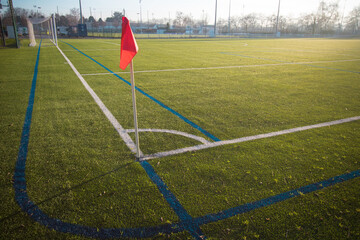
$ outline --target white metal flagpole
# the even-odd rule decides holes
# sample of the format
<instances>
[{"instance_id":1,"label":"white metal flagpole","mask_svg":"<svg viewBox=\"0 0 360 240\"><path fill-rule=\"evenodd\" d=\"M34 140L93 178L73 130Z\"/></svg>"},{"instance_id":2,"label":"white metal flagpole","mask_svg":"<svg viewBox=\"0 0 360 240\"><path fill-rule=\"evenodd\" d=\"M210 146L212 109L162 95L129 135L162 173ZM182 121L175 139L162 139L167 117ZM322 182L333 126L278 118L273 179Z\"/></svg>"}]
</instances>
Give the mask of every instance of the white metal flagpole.
<instances>
[{"instance_id":1,"label":"white metal flagpole","mask_svg":"<svg viewBox=\"0 0 360 240\"><path fill-rule=\"evenodd\" d=\"M136 103L135 88L134 73L133 64L133 60L131 60L130 65L131 79L132 95L133 105L134 123L135 130L136 148L136 156L137 160L139 160L141 156L140 155L139 139L138 130L137 113Z\"/></svg>"}]
</instances>

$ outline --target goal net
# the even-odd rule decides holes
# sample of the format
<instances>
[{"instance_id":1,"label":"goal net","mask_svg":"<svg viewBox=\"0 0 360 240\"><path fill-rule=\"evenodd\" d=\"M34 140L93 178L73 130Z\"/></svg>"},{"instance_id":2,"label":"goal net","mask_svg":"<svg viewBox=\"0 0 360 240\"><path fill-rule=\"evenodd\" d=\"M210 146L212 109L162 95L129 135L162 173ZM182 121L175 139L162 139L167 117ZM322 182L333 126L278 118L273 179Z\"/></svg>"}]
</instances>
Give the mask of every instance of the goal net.
<instances>
[{"instance_id":1,"label":"goal net","mask_svg":"<svg viewBox=\"0 0 360 240\"><path fill-rule=\"evenodd\" d=\"M34 47L36 46L36 40L39 39L47 39L51 41L54 45L57 45L57 40L56 25L54 15L51 16L46 18L27 18L27 22L29 39L30 41L29 46Z\"/></svg>"}]
</instances>

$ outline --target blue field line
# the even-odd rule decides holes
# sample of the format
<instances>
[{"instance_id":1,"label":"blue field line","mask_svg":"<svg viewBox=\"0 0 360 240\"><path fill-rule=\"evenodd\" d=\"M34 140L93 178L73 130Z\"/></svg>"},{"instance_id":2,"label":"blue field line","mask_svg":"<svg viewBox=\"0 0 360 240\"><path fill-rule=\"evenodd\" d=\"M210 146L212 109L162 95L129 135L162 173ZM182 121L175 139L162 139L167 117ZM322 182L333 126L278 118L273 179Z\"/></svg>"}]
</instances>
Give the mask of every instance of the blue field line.
<instances>
[{"instance_id":1,"label":"blue field line","mask_svg":"<svg viewBox=\"0 0 360 240\"><path fill-rule=\"evenodd\" d=\"M206 215L195 219L198 225L201 225L229 218L239 214L241 214L260 208L269 206L274 204L280 202L302 195L317 191L346 181L360 177L360 169L352 172L341 175L316 183L311 184L300 188L283 193L264 199L225 210L218 213Z\"/></svg>"},{"instance_id":2,"label":"blue field line","mask_svg":"<svg viewBox=\"0 0 360 240\"><path fill-rule=\"evenodd\" d=\"M145 96L147 97L162 107L175 115L184 121L188 124L195 128L214 141L220 141L220 139L211 134L207 131L202 128L179 113L166 105L152 96L146 93L146 92L135 86L135 89ZM131 83L120 76L99 62L83 52L78 49L67 42L61 41L66 44L96 63L115 76L131 87Z\"/></svg>"},{"instance_id":3,"label":"blue field line","mask_svg":"<svg viewBox=\"0 0 360 240\"><path fill-rule=\"evenodd\" d=\"M40 55L40 51L42 39L39 44L37 55L32 82L29 98L28 104L27 108L23 127L18 155L15 167L14 182L13 186L15 190L15 199L16 201L24 212L27 209L28 205L26 190L25 171L25 167L28 150L28 146L30 134L31 121L35 96L35 92L38 72L39 59Z\"/></svg>"},{"instance_id":4,"label":"blue field line","mask_svg":"<svg viewBox=\"0 0 360 240\"><path fill-rule=\"evenodd\" d=\"M205 237L200 228L198 224L195 224L193 219L187 212L183 207L175 196L168 188L168 187L157 174L151 165L146 161L141 161L140 163L148 175L149 177L158 188L159 190L171 207L173 209L180 219L181 225L196 239L205 239Z\"/></svg>"},{"instance_id":5,"label":"blue field line","mask_svg":"<svg viewBox=\"0 0 360 240\"><path fill-rule=\"evenodd\" d=\"M219 53L223 54L237 56L243 57L245 58L249 58L263 60L275 62L286 63L293 63L299 65L307 66L317 68L321 68L331 70L341 71L345 72L354 73L360 74L360 72L356 71L347 70L336 68L321 66L311 64L307 64L301 63L297 64L296 62L290 62L286 61L278 60L267 58L257 57L245 55L232 53L222 52Z\"/></svg>"}]
</instances>

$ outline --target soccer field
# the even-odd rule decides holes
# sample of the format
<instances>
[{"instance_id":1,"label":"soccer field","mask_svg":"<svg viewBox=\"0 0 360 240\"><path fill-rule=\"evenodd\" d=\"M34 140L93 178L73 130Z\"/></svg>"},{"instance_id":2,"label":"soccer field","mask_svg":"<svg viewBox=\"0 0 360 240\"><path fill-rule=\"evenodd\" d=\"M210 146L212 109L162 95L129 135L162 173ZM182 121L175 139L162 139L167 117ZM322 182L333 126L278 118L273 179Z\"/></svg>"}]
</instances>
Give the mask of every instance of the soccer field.
<instances>
[{"instance_id":1,"label":"soccer field","mask_svg":"<svg viewBox=\"0 0 360 240\"><path fill-rule=\"evenodd\" d=\"M143 157L140 162L135 161L133 146L134 141L130 73L119 68L120 39L61 39L57 48L45 40L34 48L24 46L20 49L0 49L2 61L0 70L1 128L1 205L0 213L1 239L81 239L92 238L206 239L360 239L360 39L138 39L139 51L134 60L140 142Z\"/></svg>"}]
</instances>

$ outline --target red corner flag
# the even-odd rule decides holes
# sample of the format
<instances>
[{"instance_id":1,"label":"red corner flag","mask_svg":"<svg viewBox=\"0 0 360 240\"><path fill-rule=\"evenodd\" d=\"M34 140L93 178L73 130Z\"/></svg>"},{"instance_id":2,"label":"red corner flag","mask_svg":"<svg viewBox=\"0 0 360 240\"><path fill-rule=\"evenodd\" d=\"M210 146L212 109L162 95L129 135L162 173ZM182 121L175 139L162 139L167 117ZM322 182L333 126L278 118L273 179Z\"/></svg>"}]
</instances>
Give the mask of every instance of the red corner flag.
<instances>
[{"instance_id":1,"label":"red corner flag","mask_svg":"<svg viewBox=\"0 0 360 240\"><path fill-rule=\"evenodd\" d=\"M138 51L138 47L130 26L129 20L125 17L123 17L122 20L122 31L121 44L120 63L119 67L124 70L126 69L126 68Z\"/></svg>"}]
</instances>

